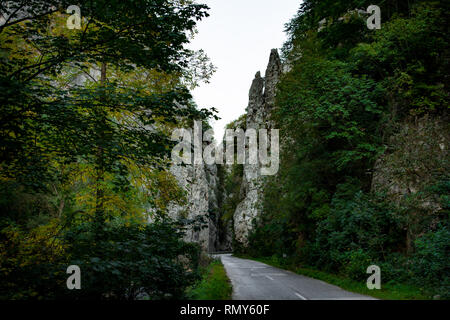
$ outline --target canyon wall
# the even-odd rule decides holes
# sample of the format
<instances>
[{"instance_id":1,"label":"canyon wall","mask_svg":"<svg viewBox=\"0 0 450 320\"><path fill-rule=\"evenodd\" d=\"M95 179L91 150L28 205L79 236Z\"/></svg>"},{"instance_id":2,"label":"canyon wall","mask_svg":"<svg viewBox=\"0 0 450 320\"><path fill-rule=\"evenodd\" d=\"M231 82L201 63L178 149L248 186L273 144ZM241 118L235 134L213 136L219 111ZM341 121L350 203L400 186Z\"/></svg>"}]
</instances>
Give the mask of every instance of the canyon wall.
<instances>
[{"instance_id":1,"label":"canyon wall","mask_svg":"<svg viewBox=\"0 0 450 320\"><path fill-rule=\"evenodd\" d=\"M219 177L219 170L222 176L231 176L233 170L231 165L226 164L222 165L173 165L170 170L178 182L179 186L185 190L187 201L185 205L170 204L168 210L169 216L175 219L180 218L194 219L200 217L206 218L206 228L198 230L192 228L187 231L186 240L200 244L205 251L211 252L232 250L232 239L239 243L246 246L249 232L252 227L253 219L258 216L261 209L262 188L264 183L264 177L260 175L261 164L252 165L247 162L243 166L242 175L238 179L240 186L239 194L229 194L224 186L224 179ZM261 73L257 71L249 92L249 102L246 111L245 123L236 122L235 126L257 129L274 129L270 119L271 111L274 107L276 86L282 73L283 67L277 50L273 49L270 54L269 62L266 70L265 77L261 77ZM231 217L223 220L224 210L223 205L231 198L238 196L239 201ZM248 161L248 145L246 145L246 158Z\"/></svg>"},{"instance_id":2,"label":"canyon wall","mask_svg":"<svg viewBox=\"0 0 450 320\"><path fill-rule=\"evenodd\" d=\"M218 169L216 165L188 165L184 166L176 165L172 165L170 171L176 179L179 185L186 193L186 197L187 203L182 206L171 203L168 207L168 215L174 219L183 218L193 220L202 216L205 223L203 228L199 230L195 228L189 228L186 233L185 239L186 241L198 243L207 252L213 252L217 251L218 243L218 221L219 217L218 213L218 182L217 171Z\"/></svg>"},{"instance_id":3,"label":"canyon wall","mask_svg":"<svg viewBox=\"0 0 450 320\"><path fill-rule=\"evenodd\" d=\"M247 129L251 128L256 129L272 129L272 124L270 121L270 115L271 111L274 106L275 98L276 86L282 73L282 65L277 49L272 49L269 60L264 79L259 72L257 72L250 89L249 96L249 102L247 110L246 125ZM264 178L260 174L260 164L255 165L245 164L243 170L243 176L241 188L241 194L244 198L238 205L233 216L234 234L235 240L241 244L246 245L249 232L251 230L253 220L261 210L261 205L262 187L264 183Z\"/></svg>"}]
</instances>

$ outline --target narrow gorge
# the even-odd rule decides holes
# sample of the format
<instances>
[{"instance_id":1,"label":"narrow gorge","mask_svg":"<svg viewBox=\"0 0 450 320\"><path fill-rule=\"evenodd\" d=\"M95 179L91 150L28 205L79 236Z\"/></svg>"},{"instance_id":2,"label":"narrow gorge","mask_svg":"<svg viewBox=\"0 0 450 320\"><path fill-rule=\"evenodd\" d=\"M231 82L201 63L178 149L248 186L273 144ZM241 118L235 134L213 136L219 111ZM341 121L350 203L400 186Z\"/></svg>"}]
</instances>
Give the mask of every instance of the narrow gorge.
<instances>
[{"instance_id":1,"label":"narrow gorge","mask_svg":"<svg viewBox=\"0 0 450 320\"><path fill-rule=\"evenodd\" d=\"M175 219L182 217L193 219L197 217L205 217L207 221L206 229L198 230L189 229L186 236L186 240L200 244L206 252L232 251L233 243L246 245L249 232L251 230L253 221L258 215L261 210L261 200L262 190L265 178L260 174L260 164L254 165L247 162L242 166L240 175L238 175L237 188L230 192L225 186L226 181L233 173L233 165L226 164L220 165L172 165L171 172L186 193L187 201L186 205L169 204L168 215ZM263 129L272 129L273 125L270 120L271 111L274 106L276 86L283 71L283 67L277 49L272 49L264 78L261 76L261 72L257 72L249 90L249 100L245 115L233 123L233 129L241 129L252 128L256 130ZM233 213L227 217L223 211L226 205ZM248 161L248 142L246 148L246 157ZM224 136L223 143L226 144ZM231 203L233 198L235 203Z\"/></svg>"}]
</instances>

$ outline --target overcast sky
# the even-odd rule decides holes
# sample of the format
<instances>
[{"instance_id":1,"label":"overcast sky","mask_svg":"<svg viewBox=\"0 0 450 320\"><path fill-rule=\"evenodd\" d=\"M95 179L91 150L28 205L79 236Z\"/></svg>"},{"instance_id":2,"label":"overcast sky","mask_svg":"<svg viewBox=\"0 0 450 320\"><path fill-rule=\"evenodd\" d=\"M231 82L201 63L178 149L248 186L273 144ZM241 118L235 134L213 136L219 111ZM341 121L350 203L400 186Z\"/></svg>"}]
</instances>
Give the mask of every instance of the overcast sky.
<instances>
[{"instance_id":1,"label":"overcast sky","mask_svg":"<svg viewBox=\"0 0 450 320\"><path fill-rule=\"evenodd\" d=\"M204 49L217 69L209 84L203 84L193 91L194 98L199 107L215 107L219 112L221 120L212 122L216 139L221 140L226 124L236 119L245 112L248 102L248 94L253 78L258 70L264 75L272 48L280 48L285 41L284 24L288 22L296 13L301 4L301 0L205 0L197 2L208 4L210 16L198 24L198 33L189 47L193 49Z\"/></svg>"}]
</instances>

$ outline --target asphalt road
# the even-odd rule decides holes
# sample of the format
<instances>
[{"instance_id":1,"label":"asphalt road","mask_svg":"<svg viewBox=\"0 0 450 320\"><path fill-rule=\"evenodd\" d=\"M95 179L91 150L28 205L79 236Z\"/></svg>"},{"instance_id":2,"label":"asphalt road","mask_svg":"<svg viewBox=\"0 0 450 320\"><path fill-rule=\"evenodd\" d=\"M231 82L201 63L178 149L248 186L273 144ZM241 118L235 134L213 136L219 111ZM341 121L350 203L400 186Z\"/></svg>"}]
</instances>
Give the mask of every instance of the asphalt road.
<instances>
[{"instance_id":1,"label":"asphalt road","mask_svg":"<svg viewBox=\"0 0 450 320\"><path fill-rule=\"evenodd\" d=\"M314 279L270 266L256 261L238 258L231 256L231 254L219 255L233 286L233 300L373 300L374 298L346 291L336 286Z\"/></svg>"}]
</instances>

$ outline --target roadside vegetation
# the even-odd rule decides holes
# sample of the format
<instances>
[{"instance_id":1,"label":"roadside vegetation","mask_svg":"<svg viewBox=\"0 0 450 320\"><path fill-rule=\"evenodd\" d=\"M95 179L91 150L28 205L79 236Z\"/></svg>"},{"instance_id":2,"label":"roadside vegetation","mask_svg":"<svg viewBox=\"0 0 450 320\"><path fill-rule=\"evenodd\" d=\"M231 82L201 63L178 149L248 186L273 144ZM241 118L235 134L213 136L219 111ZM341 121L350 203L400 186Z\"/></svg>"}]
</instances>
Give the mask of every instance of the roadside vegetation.
<instances>
[{"instance_id":1,"label":"roadside vegetation","mask_svg":"<svg viewBox=\"0 0 450 320\"><path fill-rule=\"evenodd\" d=\"M205 267L201 270L202 277L201 281L192 287L187 291L187 298L193 300L231 300L232 288L230 281L226 273L225 269L220 260L214 259Z\"/></svg>"}]
</instances>

